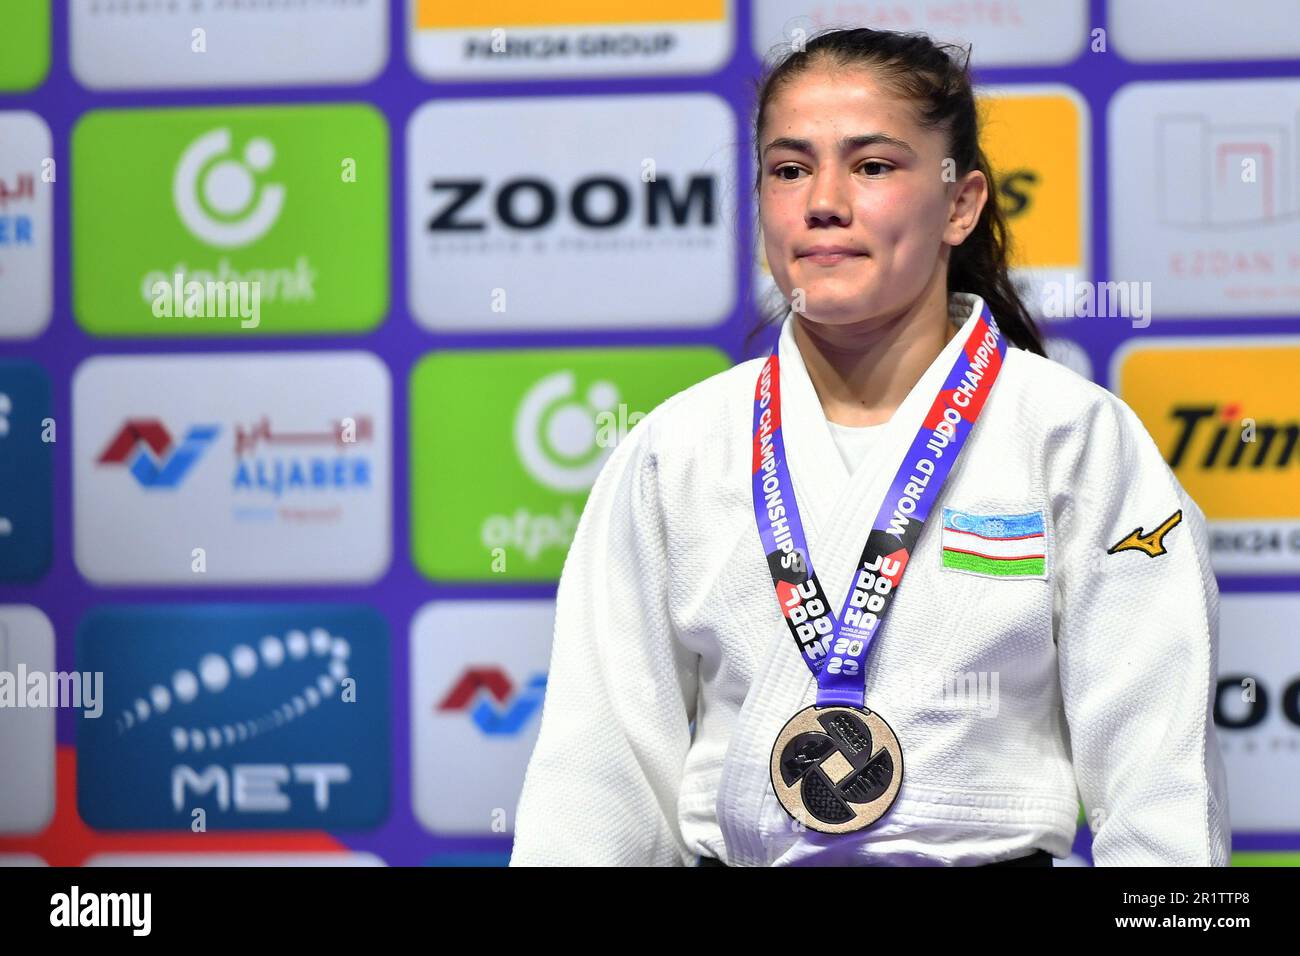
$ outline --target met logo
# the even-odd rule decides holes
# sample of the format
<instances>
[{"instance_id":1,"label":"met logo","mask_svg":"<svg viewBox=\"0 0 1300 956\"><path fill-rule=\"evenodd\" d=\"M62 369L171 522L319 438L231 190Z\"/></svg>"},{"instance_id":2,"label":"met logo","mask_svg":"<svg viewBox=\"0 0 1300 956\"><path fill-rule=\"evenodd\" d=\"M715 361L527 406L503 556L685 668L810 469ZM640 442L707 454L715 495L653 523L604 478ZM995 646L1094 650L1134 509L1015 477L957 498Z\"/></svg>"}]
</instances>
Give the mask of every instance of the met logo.
<instances>
[{"instance_id":1,"label":"met logo","mask_svg":"<svg viewBox=\"0 0 1300 956\"><path fill-rule=\"evenodd\" d=\"M97 459L97 463L103 465L124 465L141 486L173 488L178 486L197 461L216 439L220 429L215 425L192 426L178 445L165 426L156 419L133 419L127 421L111 440Z\"/></svg>"},{"instance_id":2,"label":"met logo","mask_svg":"<svg viewBox=\"0 0 1300 956\"><path fill-rule=\"evenodd\" d=\"M80 624L76 659L105 669L104 719L77 721L78 812L89 826L104 830L352 829L378 826L388 814L390 772L388 631L382 616L366 605L322 603L118 606L93 609Z\"/></svg>"},{"instance_id":3,"label":"met logo","mask_svg":"<svg viewBox=\"0 0 1300 956\"><path fill-rule=\"evenodd\" d=\"M172 808L179 813L194 805L196 800L211 798L220 812L233 811L246 813L284 813L292 810L294 793L286 791L290 783L302 786L315 810L323 812L329 810L331 787L347 783L351 778L350 768L345 764L235 764L229 770L219 765L209 765L201 773L187 765L177 765L172 772Z\"/></svg>"},{"instance_id":4,"label":"met logo","mask_svg":"<svg viewBox=\"0 0 1300 956\"><path fill-rule=\"evenodd\" d=\"M508 676L498 668L471 668L459 679L435 709L444 712L465 711L479 729L489 735L517 735L541 706L545 691L547 679L545 674L535 675L518 691Z\"/></svg>"}]
</instances>

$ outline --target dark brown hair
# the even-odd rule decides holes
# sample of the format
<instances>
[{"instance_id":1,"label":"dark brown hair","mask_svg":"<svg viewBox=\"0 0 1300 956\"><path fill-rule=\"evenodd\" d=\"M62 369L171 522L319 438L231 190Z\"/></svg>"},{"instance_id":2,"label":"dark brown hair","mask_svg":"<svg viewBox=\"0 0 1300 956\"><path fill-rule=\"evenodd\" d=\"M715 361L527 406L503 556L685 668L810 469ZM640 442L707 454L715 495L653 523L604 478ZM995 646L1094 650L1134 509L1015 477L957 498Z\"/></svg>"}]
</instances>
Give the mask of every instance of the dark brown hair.
<instances>
[{"instance_id":1,"label":"dark brown hair","mask_svg":"<svg viewBox=\"0 0 1300 956\"><path fill-rule=\"evenodd\" d=\"M763 173L760 137L770 101L790 80L816 66L871 69L886 87L917 105L919 124L928 129L943 129L948 137L948 155L953 159L958 178L976 168L984 174L991 191L973 231L950 253L947 289L981 295L1011 344L1039 354L1045 354L1041 336L1010 277L1007 264L1009 237L1004 216L998 204L990 166L979 142L976 106L969 70L969 52L951 44L937 44L926 35L858 28L826 30L808 39L802 50L792 50L777 62L759 82L754 127L754 140L757 164L755 190L760 191ZM782 319L789 309L783 302L778 314L769 315L750 334L746 341L761 329Z\"/></svg>"}]
</instances>

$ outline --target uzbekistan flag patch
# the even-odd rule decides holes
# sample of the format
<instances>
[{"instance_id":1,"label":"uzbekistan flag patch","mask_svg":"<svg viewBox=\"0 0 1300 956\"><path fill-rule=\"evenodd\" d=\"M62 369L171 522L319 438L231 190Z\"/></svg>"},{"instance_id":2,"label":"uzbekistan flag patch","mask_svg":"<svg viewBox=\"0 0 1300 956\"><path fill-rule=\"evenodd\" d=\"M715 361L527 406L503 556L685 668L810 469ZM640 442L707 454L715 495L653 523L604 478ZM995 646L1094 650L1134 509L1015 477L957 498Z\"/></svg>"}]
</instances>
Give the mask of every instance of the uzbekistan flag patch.
<instances>
[{"instance_id":1,"label":"uzbekistan flag patch","mask_svg":"<svg viewBox=\"0 0 1300 956\"><path fill-rule=\"evenodd\" d=\"M944 507L943 513L942 542L942 564L944 568L980 575L1004 578L1045 578L1045 526L1040 512L1011 515L979 515Z\"/></svg>"}]
</instances>

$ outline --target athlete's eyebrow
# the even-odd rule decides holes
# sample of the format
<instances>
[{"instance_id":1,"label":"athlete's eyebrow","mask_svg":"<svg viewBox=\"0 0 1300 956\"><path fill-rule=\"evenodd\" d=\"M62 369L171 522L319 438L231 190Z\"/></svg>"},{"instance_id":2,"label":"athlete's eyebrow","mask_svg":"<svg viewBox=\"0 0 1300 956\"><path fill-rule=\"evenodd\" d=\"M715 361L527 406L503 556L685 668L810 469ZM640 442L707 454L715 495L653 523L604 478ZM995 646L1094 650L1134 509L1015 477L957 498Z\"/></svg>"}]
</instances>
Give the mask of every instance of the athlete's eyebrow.
<instances>
[{"instance_id":1,"label":"athlete's eyebrow","mask_svg":"<svg viewBox=\"0 0 1300 956\"><path fill-rule=\"evenodd\" d=\"M915 157L917 151L903 140L888 134L879 132L842 137L839 143L840 153L848 153L862 148L880 145L894 146ZM786 149L811 155L815 153L810 140L791 137L776 137L763 148L764 157L771 149Z\"/></svg>"}]
</instances>

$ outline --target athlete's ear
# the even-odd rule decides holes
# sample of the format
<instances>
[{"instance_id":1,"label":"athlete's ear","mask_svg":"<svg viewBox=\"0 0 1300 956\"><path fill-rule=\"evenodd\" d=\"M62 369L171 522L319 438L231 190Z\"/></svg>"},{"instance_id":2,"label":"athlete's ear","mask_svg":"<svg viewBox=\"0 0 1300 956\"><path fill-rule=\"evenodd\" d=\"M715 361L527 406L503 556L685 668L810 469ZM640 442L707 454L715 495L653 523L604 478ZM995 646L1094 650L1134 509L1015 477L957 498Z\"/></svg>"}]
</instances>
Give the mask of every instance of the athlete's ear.
<instances>
[{"instance_id":1,"label":"athlete's ear","mask_svg":"<svg viewBox=\"0 0 1300 956\"><path fill-rule=\"evenodd\" d=\"M950 186L950 196L949 217L943 233L943 242L953 246L960 245L975 228L986 202L990 201L988 181L980 170L976 169L970 171L958 181Z\"/></svg>"}]
</instances>

